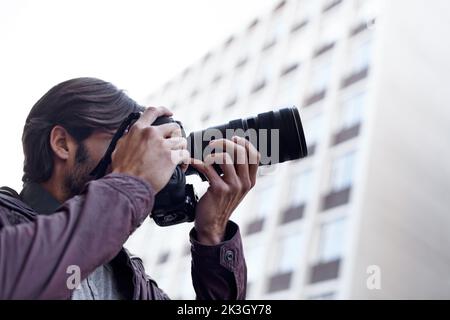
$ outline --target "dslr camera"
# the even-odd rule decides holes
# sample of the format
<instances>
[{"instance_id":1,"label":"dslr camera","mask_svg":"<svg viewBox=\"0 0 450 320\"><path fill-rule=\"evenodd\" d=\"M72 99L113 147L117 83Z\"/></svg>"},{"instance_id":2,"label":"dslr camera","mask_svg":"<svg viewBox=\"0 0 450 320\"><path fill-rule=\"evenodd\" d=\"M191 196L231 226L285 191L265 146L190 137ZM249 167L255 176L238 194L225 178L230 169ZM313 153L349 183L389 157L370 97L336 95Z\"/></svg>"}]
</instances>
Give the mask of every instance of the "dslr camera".
<instances>
[{"instance_id":1,"label":"dslr camera","mask_svg":"<svg viewBox=\"0 0 450 320\"><path fill-rule=\"evenodd\" d=\"M307 146L300 116L297 108L291 107L259 114L254 117L233 120L225 124L208 128L204 130L193 132L186 136L182 123L170 117L159 117L152 125L159 125L172 122L176 122L181 128L183 136L188 140L188 150L193 158L202 160L210 153L215 151L209 149L208 145L211 140L224 138L229 139L234 136L238 136L248 139L257 149L261 155L260 166L267 166L288 161L300 159L307 156ZM195 209L198 200L193 185L186 183L186 176L197 175L204 181L208 180L190 165L185 173L180 166L177 166L168 183L156 196L151 216L159 226L169 226L185 222L192 222L195 218ZM97 179L104 176L111 161L111 156L116 146L117 142L141 115L140 113L132 113L121 125L114 136L104 156L97 166L90 174ZM219 174L222 174L220 166L214 164L214 168Z\"/></svg>"}]
</instances>

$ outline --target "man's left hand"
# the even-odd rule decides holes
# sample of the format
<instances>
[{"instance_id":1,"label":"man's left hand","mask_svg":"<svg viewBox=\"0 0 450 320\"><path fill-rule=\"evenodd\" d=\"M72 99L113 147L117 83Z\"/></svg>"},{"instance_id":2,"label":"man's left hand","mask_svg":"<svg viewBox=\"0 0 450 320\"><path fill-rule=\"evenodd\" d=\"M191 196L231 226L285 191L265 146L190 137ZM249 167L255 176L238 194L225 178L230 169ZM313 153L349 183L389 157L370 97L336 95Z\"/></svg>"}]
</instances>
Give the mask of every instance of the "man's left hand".
<instances>
[{"instance_id":1,"label":"man's left hand","mask_svg":"<svg viewBox=\"0 0 450 320\"><path fill-rule=\"evenodd\" d=\"M207 245L216 245L224 241L226 228L230 216L248 192L252 189L256 182L256 176L260 159L260 154L257 150L248 140L238 137L233 137L232 140L221 139L210 141L210 147L223 150L223 152L218 152L208 155L203 162L198 160L192 159L192 166L207 177L210 185L207 191L198 202L196 210L195 227L197 234L197 240L201 243ZM223 175L220 177L213 167L213 164L217 164L222 168Z\"/></svg>"}]
</instances>

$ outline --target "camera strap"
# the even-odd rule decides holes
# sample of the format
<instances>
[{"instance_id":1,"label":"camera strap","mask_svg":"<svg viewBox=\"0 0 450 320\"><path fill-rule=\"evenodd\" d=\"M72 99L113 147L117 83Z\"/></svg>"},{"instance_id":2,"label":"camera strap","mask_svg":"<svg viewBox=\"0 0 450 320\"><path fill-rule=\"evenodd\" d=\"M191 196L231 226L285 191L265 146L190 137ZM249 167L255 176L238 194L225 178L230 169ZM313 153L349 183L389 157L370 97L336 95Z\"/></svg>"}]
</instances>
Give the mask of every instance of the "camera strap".
<instances>
[{"instance_id":1,"label":"camera strap","mask_svg":"<svg viewBox=\"0 0 450 320\"><path fill-rule=\"evenodd\" d=\"M112 160L112 154L114 151L119 140L140 117L142 113L135 112L137 113L132 113L123 121L118 129L114 135L110 144L107 150L102 158L98 164L89 175L93 176L96 180L102 178L106 173L107 168L111 164Z\"/></svg>"}]
</instances>

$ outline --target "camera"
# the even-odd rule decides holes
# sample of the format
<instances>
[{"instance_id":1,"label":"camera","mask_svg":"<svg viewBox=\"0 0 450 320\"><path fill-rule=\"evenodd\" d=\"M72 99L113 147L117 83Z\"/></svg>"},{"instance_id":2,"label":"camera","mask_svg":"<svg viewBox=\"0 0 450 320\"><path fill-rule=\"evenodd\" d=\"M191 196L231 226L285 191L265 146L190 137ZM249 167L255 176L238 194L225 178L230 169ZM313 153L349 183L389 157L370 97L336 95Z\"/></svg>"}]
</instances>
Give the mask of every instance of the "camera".
<instances>
[{"instance_id":1,"label":"camera","mask_svg":"<svg viewBox=\"0 0 450 320\"><path fill-rule=\"evenodd\" d=\"M254 117L233 120L225 124L208 128L204 130L193 132L186 136L182 123L170 117L160 117L151 125L161 125L166 123L175 122L181 127L183 136L188 140L188 150L193 158L202 160L210 153L215 151L208 148L211 140L224 138L229 139L234 136L240 136L250 141L261 154L260 166L266 166L303 158L308 155L305 137L299 112L297 108L291 107L259 114ZM151 216L159 226L169 226L185 222L192 222L195 218L195 208L198 200L193 185L186 183L186 176L196 174L204 181L208 180L190 165L185 173L178 165L168 183L156 196ZM124 121L117 131L105 155L96 168L90 174L96 178L102 177L111 162L111 155L118 141L130 126L140 117L140 113L133 113ZM214 165L216 171L221 174L220 166Z\"/></svg>"}]
</instances>

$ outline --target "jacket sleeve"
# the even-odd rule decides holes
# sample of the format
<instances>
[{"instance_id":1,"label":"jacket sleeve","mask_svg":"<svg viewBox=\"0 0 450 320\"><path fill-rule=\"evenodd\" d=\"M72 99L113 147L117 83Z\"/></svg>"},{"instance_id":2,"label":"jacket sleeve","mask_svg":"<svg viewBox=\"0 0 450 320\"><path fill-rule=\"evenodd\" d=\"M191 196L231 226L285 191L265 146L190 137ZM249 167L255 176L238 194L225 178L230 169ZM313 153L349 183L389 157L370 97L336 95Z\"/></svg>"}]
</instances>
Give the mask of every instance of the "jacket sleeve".
<instances>
[{"instance_id":1,"label":"jacket sleeve","mask_svg":"<svg viewBox=\"0 0 450 320\"><path fill-rule=\"evenodd\" d=\"M244 300L246 295L247 275L247 271L239 228L236 223L229 221L227 228L225 241L218 245L214 246L206 246L199 243L196 239L195 228L190 233L192 259L192 266L191 270L193 283L197 299L218 300Z\"/></svg>"},{"instance_id":2,"label":"jacket sleeve","mask_svg":"<svg viewBox=\"0 0 450 320\"><path fill-rule=\"evenodd\" d=\"M69 282L75 270L80 270L82 280L97 267L109 261L117 254L128 237L142 222L153 206L155 192L150 185L139 179L125 175L111 174L102 179L90 182L82 195L73 198L60 207L55 214L48 216L38 216L35 221L13 226L7 226L0 229L0 299L60 299L69 298L71 293ZM5 209L0 207L0 216Z\"/></svg>"}]
</instances>

